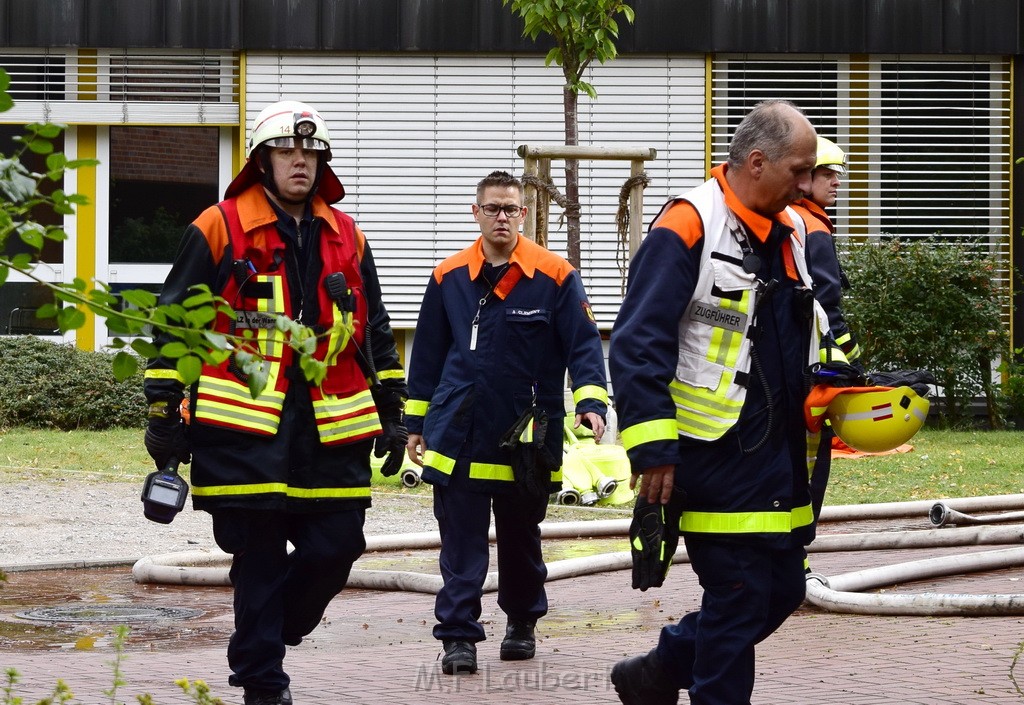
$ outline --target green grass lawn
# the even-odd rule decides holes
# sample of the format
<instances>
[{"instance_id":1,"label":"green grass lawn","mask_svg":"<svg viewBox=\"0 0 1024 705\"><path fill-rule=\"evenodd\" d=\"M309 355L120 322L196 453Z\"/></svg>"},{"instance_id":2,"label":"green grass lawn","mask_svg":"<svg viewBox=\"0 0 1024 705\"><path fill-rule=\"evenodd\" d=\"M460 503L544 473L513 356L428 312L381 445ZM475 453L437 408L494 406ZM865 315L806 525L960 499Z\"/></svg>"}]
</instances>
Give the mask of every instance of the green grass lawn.
<instances>
[{"instance_id":1,"label":"green grass lawn","mask_svg":"<svg viewBox=\"0 0 1024 705\"><path fill-rule=\"evenodd\" d=\"M826 503L834 505L972 496L1024 493L1024 431L942 431L925 428L912 440L913 450L909 453L834 460ZM154 468L142 443L143 430L83 431L68 432L13 429L0 434L0 479L65 476L69 474L99 481L140 481ZM398 478L378 478L375 483L395 486Z\"/></svg>"}]
</instances>

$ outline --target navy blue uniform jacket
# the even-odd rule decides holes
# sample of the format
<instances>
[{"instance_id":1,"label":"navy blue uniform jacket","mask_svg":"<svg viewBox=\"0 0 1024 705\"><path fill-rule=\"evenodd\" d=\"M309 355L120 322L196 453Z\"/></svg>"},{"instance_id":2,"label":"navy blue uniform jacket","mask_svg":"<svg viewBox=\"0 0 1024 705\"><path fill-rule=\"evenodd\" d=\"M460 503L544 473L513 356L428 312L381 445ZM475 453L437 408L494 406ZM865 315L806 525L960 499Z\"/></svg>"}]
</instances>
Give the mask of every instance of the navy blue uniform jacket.
<instances>
[{"instance_id":1,"label":"navy blue uniform jacket","mask_svg":"<svg viewBox=\"0 0 1024 705\"><path fill-rule=\"evenodd\" d=\"M419 316L408 372L410 397L406 407L406 422L410 433L423 435L425 444L423 480L447 486L457 459L469 460L468 480L483 490L498 490L514 486L509 453L499 448L499 440L534 399L550 417L546 445L558 463L562 459L565 373L570 372L577 413L595 412L604 416L607 409L606 373L600 336L578 273L567 261L524 237L520 237L505 273L492 290L485 276L482 239L437 265L427 286ZM560 470L552 475L552 490L561 484ZM472 350L474 319L479 314L475 344Z\"/></svg>"}]
</instances>

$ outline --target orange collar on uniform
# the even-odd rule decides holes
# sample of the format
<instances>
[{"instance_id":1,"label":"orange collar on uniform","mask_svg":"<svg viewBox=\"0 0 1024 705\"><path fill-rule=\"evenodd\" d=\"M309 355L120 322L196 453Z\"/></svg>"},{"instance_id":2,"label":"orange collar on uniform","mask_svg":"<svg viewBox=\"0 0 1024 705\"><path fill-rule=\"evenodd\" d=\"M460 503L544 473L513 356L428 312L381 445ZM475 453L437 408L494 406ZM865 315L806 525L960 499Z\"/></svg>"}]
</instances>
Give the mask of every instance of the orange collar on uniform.
<instances>
[{"instance_id":1,"label":"orange collar on uniform","mask_svg":"<svg viewBox=\"0 0 1024 705\"><path fill-rule=\"evenodd\" d=\"M726 162L713 168L710 173L718 182L724 193L726 205L748 228L761 242L766 242L775 221L751 210L745 206L731 188L726 178L728 167ZM788 220L780 213L780 221L789 226Z\"/></svg>"},{"instance_id":2,"label":"orange collar on uniform","mask_svg":"<svg viewBox=\"0 0 1024 705\"><path fill-rule=\"evenodd\" d=\"M237 196L236 202L240 221L244 231L248 233L260 227L277 222L278 216L261 184L253 184ZM318 195L314 195L312 202L312 215L322 220L325 227L329 228L334 234L338 234L338 228L330 208L324 200Z\"/></svg>"},{"instance_id":3,"label":"orange collar on uniform","mask_svg":"<svg viewBox=\"0 0 1024 705\"><path fill-rule=\"evenodd\" d=\"M520 234L516 245L509 259L509 264L518 267L522 274L532 279L538 266L539 255L545 251L539 245ZM482 235L475 243L471 250L467 261L470 278L475 280L479 275L485 262L482 244L483 240Z\"/></svg>"},{"instance_id":4,"label":"orange collar on uniform","mask_svg":"<svg viewBox=\"0 0 1024 705\"><path fill-rule=\"evenodd\" d=\"M795 202L794 205L801 207L807 211L831 232L834 232L834 227L827 213L817 204L809 198L804 198ZM808 223L808 231L812 229L812 224Z\"/></svg>"}]
</instances>

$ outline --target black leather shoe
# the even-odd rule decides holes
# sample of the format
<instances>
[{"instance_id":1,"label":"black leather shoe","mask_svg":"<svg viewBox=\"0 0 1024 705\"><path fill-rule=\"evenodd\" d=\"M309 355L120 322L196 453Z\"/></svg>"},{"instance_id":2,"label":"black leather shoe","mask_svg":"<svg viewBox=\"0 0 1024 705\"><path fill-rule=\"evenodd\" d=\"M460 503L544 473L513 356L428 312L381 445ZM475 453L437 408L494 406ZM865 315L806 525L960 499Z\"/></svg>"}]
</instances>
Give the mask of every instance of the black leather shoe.
<instances>
[{"instance_id":1,"label":"black leather shoe","mask_svg":"<svg viewBox=\"0 0 1024 705\"><path fill-rule=\"evenodd\" d=\"M474 643L462 640L444 640L443 645L444 653L441 664L443 673L447 675L456 675L475 674L477 670L476 647Z\"/></svg>"},{"instance_id":2,"label":"black leather shoe","mask_svg":"<svg viewBox=\"0 0 1024 705\"><path fill-rule=\"evenodd\" d=\"M532 659L535 654L536 644L534 631L536 622L516 621L510 620L507 626L505 636L500 646L500 659L504 661L511 661Z\"/></svg>"},{"instance_id":3,"label":"black leather shoe","mask_svg":"<svg viewBox=\"0 0 1024 705\"><path fill-rule=\"evenodd\" d=\"M678 705L679 692L662 668L655 649L647 654L620 661L613 666L610 677L621 702L625 705Z\"/></svg>"},{"instance_id":4,"label":"black leather shoe","mask_svg":"<svg viewBox=\"0 0 1024 705\"><path fill-rule=\"evenodd\" d=\"M271 691L256 689L245 688L243 701L245 705L293 705L293 700L289 689L287 688L281 691Z\"/></svg>"}]
</instances>

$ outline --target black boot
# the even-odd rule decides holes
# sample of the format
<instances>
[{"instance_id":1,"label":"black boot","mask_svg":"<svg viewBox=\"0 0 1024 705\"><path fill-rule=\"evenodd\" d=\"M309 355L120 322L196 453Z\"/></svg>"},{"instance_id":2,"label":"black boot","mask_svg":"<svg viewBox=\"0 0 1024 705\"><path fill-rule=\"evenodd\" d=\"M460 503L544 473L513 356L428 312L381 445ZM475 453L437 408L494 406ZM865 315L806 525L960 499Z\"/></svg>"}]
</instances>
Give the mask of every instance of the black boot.
<instances>
[{"instance_id":1,"label":"black boot","mask_svg":"<svg viewBox=\"0 0 1024 705\"><path fill-rule=\"evenodd\" d=\"M647 654L620 661L613 666L610 677L621 702L627 705L678 705L679 690L672 682L662 667L656 651L652 650Z\"/></svg>"},{"instance_id":2,"label":"black boot","mask_svg":"<svg viewBox=\"0 0 1024 705\"><path fill-rule=\"evenodd\" d=\"M507 626L506 633L500 647L500 659L504 661L526 660L534 658L536 646L534 628L535 630L535 622L510 620Z\"/></svg>"},{"instance_id":3,"label":"black boot","mask_svg":"<svg viewBox=\"0 0 1024 705\"><path fill-rule=\"evenodd\" d=\"M287 688L281 691L271 691L256 689L244 688L244 705L293 705L293 700L289 689Z\"/></svg>"},{"instance_id":4,"label":"black boot","mask_svg":"<svg viewBox=\"0 0 1024 705\"><path fill-rule=\"evenodd\" d=\"M445 640L443 644L444 654L442 658L442 672L447 675L456 675L473 674L477 672L476 648L474 643L463 640Z\"/></svg>"}]
</instances>

